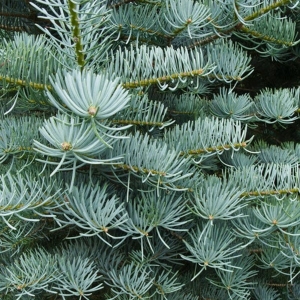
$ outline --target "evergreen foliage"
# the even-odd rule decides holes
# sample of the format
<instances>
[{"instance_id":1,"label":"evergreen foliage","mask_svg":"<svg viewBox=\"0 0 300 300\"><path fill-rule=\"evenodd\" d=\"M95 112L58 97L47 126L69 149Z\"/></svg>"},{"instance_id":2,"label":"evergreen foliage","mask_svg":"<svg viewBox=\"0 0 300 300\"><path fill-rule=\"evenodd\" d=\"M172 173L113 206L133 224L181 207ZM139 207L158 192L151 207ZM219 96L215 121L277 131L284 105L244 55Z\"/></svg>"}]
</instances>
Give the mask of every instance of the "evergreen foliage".
<instances>
[{"instance_id":1,"label":"evergreen foliage","mask_svg":"<svg viewBox=\"0 0 300 300\"><path fill-rule=\"evenodd\" d=\"M295 71L299 65L300 3L292 0L33 0L2 0L0 10L0 86L1 90L0 157L0 298L4 300L15 299L151 299L155 300L300 299L300 179L299 114L300 104L299 73L284 75L285 67Z\"/></svg>"}]
</instances>

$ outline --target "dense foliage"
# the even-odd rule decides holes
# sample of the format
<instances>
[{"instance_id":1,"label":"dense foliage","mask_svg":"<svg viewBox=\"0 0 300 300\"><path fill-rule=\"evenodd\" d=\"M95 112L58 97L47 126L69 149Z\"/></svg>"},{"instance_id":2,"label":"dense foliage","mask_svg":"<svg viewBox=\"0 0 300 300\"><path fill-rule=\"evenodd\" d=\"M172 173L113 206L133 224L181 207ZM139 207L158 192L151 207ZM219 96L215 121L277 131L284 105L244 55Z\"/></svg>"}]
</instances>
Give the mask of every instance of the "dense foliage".
<instances>
[{"instance_id":1,"label":"dense foliage","mask_svg":"<svg viewBox=\"0 0 300 300\"><path fill-rule=\"evenodd\" d=\"M2 0L0 8L0 77L1 99L0 146L0 299L153 299L188 300L263 299L300 299L300 214L299 191L300 187L299 82L299 55L300 4L295 0L57 0Z\"/></svg>"}]
</instances>

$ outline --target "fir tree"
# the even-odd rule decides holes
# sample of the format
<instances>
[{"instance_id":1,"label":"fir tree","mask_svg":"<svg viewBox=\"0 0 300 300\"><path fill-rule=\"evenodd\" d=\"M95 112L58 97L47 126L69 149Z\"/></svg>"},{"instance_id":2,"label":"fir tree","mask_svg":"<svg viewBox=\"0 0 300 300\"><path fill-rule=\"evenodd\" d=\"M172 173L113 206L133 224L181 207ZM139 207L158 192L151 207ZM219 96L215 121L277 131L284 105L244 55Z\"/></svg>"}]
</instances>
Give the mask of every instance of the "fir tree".
<instances>
[{"instance_id":1,"label":"fir tree","mask_svg":"<svg viewBox=\"0 0 300 300\"><path fill-rule=\"evenodd\" d=\"M300 299L300 232L299 113L299 38L300 4L292 0L58 0L1 0L0 21L0 84L1 90L0 155L0 299L151 299L155 300Z\"/></svg>"}]
</instances>

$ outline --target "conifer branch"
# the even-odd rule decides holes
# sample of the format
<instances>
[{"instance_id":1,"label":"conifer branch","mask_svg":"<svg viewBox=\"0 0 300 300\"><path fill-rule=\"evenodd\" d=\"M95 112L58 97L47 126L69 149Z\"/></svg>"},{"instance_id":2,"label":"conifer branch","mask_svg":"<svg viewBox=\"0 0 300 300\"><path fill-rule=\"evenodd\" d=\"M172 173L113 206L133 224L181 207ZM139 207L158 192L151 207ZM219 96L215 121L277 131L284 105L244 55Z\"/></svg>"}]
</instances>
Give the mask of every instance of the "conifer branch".
<instances>
[{"instance_id":1,"label":"conifer branch","mask_svg":"<svg viewBox=\"0 0 300 300\"><path fill-rule=\"evenodd\" d=\"M221 152L225 150L233 149L244 148L248 145L246 142L241 142L243 143L235 143L231 145L226 145L214 146L201 149L196 149L192 150L182 151L180 153L181 156L196 155L200 155L206 153L217 153Z\"/></svg>"},{"instance_id":2,"label":"conifer branch","mask_svg":"<svg viewBox=\"0 0 300 300\"><path fill-rule=\"evenodd\" d=\"M44 90L49 89L47 90L52 90L52 86L50 85L46 85L41 83L33 82L29 82L25 80L19 79L3 76L0 75L0 80L6 83L8 83L19 86L29 86L34 89L40 90Z\"/></svg>"},{"instance_id":3,"label":"conifer branch","mask_svg":"<svg viewBox=\"0 0 300 300\"><path fill-rule=\"evenodd\" d=\"M244 19L245 22L253 20L258 18L263 15L268 13L269 12L274 10L279 7L284 6L291 3L291 1L289 0L278 0L280 1L275 1L275 2L271 4L266 6L246 17Z\"/></svg>"},{"instance_id":4,"label":"conifer branch","mask_svg":"<svg viewBox=\"0 0 300 300\"><path fill-rule=\"evenodd\" d=\"M173 74L156 78L147 79L143 79L139 81L130 82L126 82L122 84L123 87L127 89L133 89L139 87L145 87L149 85L161 83L166 83L176 79L187 78L192 78L196 76L204 76L205 71L203 69L199 69L197 70L193 70L189 72L184 72L176 74Z\"/></svg>"},{"instance_id":5,"label":"conifer branch","mask_svg":"<svg viewBox=\"0 0 300 300\"><path fill-rule=\"evenodd\" d=\"M78 4L77 4L71 0L68 0L68 4L70 12L70 18L72 33L72 37L75 44L75 49L77 60L77 62L81 69L82 70L85 64L84 52L82 42L80 26L80 22L78 12Z\"/></svg>"},{"instance_id":6,"label":"conifer branch","mask_svg":"<svg viewBox=\"0 0 300 300\"><path fill-rule=\"evenodd\" d=\"M239 31L243 32L247 34L251 34L252 36L261 40L281 45L286 45L284 46L290 47L294 45L294 42L281 40L276 39L276 37L268 36L264 34L251 29L252 28L245 27L247 26L240 24L242 25L238 27Z\"/></svg>"},{"instance_id":7,"label":"conifer branch","mask_svg":"<svg viewBox=\"0 0 300 300\"><path fill-rule=\"evenodd\" d=\"M299 188L292 188L288 189L273 190L253 191L248 191L241 194L240 197L253 197L268 196L272 195L277 196L284 195L289 196L287 195L298 194L299 192Z\"/></svg>"},{"instance_id":8,"label":"conifer branch","mask_svg":"<svg viewBox=\"0 0 300 300\"><path fill-rule=\"evenodd\" d=\"M131 171L145 174L149 174L158 175L163 177L167 175L167 173L166 172L150 169L144 168L140 168L136 166L133 166L125 164L115 164L111 165L115 168L118 168L127 171Z\"/></svg>"}]
</instances>

